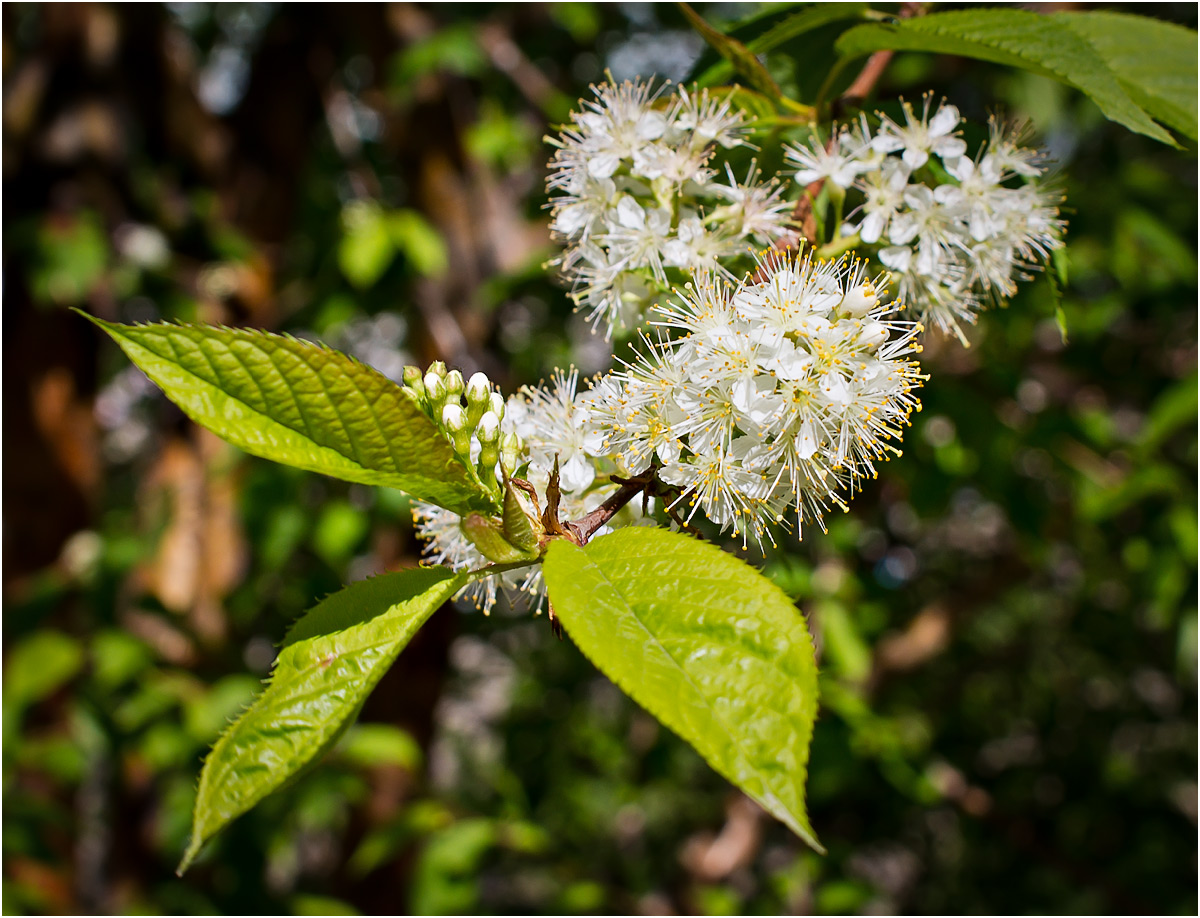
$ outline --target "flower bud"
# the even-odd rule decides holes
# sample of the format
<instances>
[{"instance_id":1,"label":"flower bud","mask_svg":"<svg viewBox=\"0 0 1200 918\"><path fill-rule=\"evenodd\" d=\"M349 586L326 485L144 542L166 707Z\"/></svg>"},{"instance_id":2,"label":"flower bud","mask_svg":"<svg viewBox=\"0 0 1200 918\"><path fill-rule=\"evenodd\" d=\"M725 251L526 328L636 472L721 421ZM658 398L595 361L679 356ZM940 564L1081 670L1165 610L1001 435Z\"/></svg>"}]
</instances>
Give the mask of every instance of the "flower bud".
<instances>
[{"instance_id":1,"label":"flower bud","mask_svg":"<svg viewBox=\"0 0 1200 918\"><path fill-rule=\"evenodd\" d=\"M471 377L466 386L465 395L467 410L468 423L473 426L477 424L484 413L490 407L490 383L486 375L481 372L477 372Z\"/></svg>"},{"instance_id":2,"label":"flower bud","mask_svg":"<svg viewBox=\"0 0 1200 918\"><path fill-rule=\"evenodd\" d=\"M449 434L456 450L459 455L464 457L469 456L470 449L471 431L467 425L465 413L460 405L451 403L444 406L442 410L442 425Z\"/></svg>"},{"instance_id":3,"label":"flower bud","mask_svg":"<svg viewBox=\"0 0 1200 918\"><path fill-rule=\"evenodd\" d=\"M522 444L517 434L510 432L502 435L500 439L500 452L506 470L511 474L517 467L522 449Z\"/></svg>"},{"instance_id":4,"label":"flower bud","mask_svg":"<svg viewBox=\"0 0 1200 918\"><path fill-rule=\"evenodd\" d=\"M842 301L840 307L841 311L851 316L858 317L866 314L878 304L879 298L873 284L868 281L849 290Z\"/></svg>"},{"instance_id":5,"label":"flower bud","mask_svg":"<svg viewBox=\"0 0 1200 918\"><path fill-rule=\"evenodd\" d=\"M465 430L466 426L466 421L465 414L461 406L456 404L451 403L444 406L442 412L442 424L451 434Z\"/></svg>"},{"instance_id":6,"label":"flower bud","mask_svg":"<svg viewBox=\"0 0 1200 918\"><path fill-rule=\"evenodd\" d=\"M883 323L877 322L872 322L867 324L859 336L859 340L862 345L869 348L875 348L887 341L889 336L887 328Z\"/></svg>"},{"instance_id":7,"label":"flower bud","mask_svg":"<svg viewBox=\"0 0 1200 918\"><path fill-rule=\"evenodd\" d=\"M428 373L432 373L441 379L444 379L446 375L446 365L441 361L434 361L429 368Z\"/></svg>"},{"instance_id":8,"label":"flower bud","mask_svg":"<svg viewBox=\"0 0 1200 918\"><path fill-rule=\"evenodd\" d=\"M423 380L423 375L419 368L415 366L405 366L403 373L403 381L405 386L415 391L418 395L423 396L426 394Z\"/></svg>"},{"instance_id":9,"label":"flower bud","mask_svg":"<svg viewBox=\"0 0 1200 918\"><path fill-rule=\"evenodd\" d=\"M446 401L446 395L445 386L441 378L431 370L424 376L424 386L431 413L435 419L440 419L442 408Z\"/></svg>"},{"instance_id":10,"label":"flower bud","mask_svg":"<svg viewBox=\"0 0 1200 918\"><path fill-rule=\"evenodd\" d=\"M456 402L464 391L465 385L461 372L457 370L451 370L445 376L444 383L448 399Z\"/></svg>"},{"instance_id":11,"label":"flower bud","mask_svg":"<svg viewBox=\"0 0 1200 918\"><path fill-rule=\"evenodd\" d=\"M498 392L492 392L490 396L490 410L496 416L498 420L503 420L505 412L506 403L504 397Z\"/></svg>"},{"instance_id":12,"label":"flower bud","mask_svg":"<svg viewBox=\"0 0 1200 918\"><path fill-rule=\"evenodd\" d=\"M476 429L476 435L482 445L498 443L500 434L500 424L499 420L494 413L489 410L483 414Z\"/></svg>"}]
</instances>

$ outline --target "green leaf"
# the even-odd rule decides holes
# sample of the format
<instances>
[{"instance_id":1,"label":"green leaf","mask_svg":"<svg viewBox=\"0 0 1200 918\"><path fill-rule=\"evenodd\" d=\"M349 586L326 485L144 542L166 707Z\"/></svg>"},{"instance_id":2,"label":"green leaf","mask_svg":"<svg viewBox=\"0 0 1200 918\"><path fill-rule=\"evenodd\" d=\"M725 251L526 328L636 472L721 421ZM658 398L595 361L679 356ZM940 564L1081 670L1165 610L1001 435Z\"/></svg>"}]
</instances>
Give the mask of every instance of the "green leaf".
<instances>
[{"instance_id":1,"label":"green leaf","mask_svg":"<svg viewBox=\"0 0 1200 918\"><path fill-rule=\"evenodd\" d=\"M780 101L782 94L778 86L758 58L741 42L717 30L698 14L686 3L679 3L679 7L693 28L755 89L774 100Z\"/></svg>"},{"instance_id":2,"label":"green leaf","mask_svg":"<svg viewBox=\"0 0 1200 918\"><path fill-rule=\"evenodd\" d=\"M438 230L418 212L410 209L402 209L388 215L388 227L395 245L403 252L417 272L426 276L441 276L448 270L449 257L446 245Z\"/></svg>"},{"instance_id":3,"label":"green leaf","mask_svg":"<svg viewBox=\"0 0 1200 918\"><path fill-rule=\"evenodd\" d=\"M1053 18L1083 36L1106 62L1127 93L1153 117L1193 139L1197 139L1197 32L1182 26L1147 17L1106 11L1055 14Z\"/></svg>"},{"instance_id":4,"label":"green leaf","mask_svg":"<svg viewBox=\"0 0 1200 918\"><path fill-rule=\"evenodd\" d=\"M47 629L35 632L16 646L8 656L4 670L4 704L10 711L17 715L28 706L44 699L76 675L84 664L85 654L79 640L59 631Z\"/></svg>"},{"instance_id":5,"label":"green leaf","mask_svg":"<svg viewBox=\"0 0 1200 918\"><path fill-rule=\"evenodd\" d=\"M343 235L338 248L338 262L343 274L352 285L361 290L369 288L377 282L393 260L395 253L393 238L389 231L388 221L377 203L369 201L356 201L346 206L342 214Z\"/></svg>"},{"instance_id":6,"label":"green leaf","mask_svg":"<svg viewBox=\"0 0 1200 918\"><path fill-rule=\"evenodd\" d=\"M879 50L909 50L965 56L1028 70L1077 88L1095 101L1106 117L1136 132L1175 146L1170 134L1150 118L1140 105L1131 98L1108 65L1088 40L1058 19L1014 8L998 9L976 9L940 13L884 24L864 24L850 29L839 38L835 47L844 58L858 57Z\"/></svg>"},{"instance_id":7,"label":"green leaf","mask_svg":"<svg viewBox=\"0 0 1200 918\"><path fill-rule=\"evenodd\" d=\"M496 514L500 504L424 411L414 393L346 355L306 341L253 330L185 324L118 325L87 316L115 339L125 352L191 419L253 455L350 481L395 488L460 514L477 510Z\"/></svg>"},{"instance_id":8,"label":"green leaf","mask_svg":"<svg viewBox=\"0 0 1200 918\"><path fill-rule=\"evenodd\" d=\"M582 549L564 540L553 541L545 558L544 574L553 608L571 637L595 665L654 716L694 746L714 769L733 782L817 850L821 850L807 819L804 789L811 736L817 708L817 673L812 642L801 614L778 587L745 563L711 545L661 529L633 527L600 537Z\"/></svg>"},{"instance_id":9,"label":"green leaf","mask_svg":"<svg viewBox=\"0 0 1200 918\"><path fill-rule=\"evenodd\" d=\"M861 18L868 7L867 3L853 2L832 2L814 5L781 19L764 32L745 44L745 48L754 55L766 53L800 36L834 22ZM727 61L721 61L712 65L699 76L696 82L703 87L728 82L733 72L733 66Z\"/></svg>"},{"instance_id":10,"label":"green leaf","mask_svg":"<svg viewBox=\"0 0 1200 918\"><path fill-rule=\"evenodd\" d=\"M467 576L442 568L417 568L357 582L326 598L295 623L285 640L268 687L215 744L203 766L194 814L192 838L178 871L185 871L206 841L223 827L289 781L331 747L352 722L365 699L420 626L466 582Z\"/></svg>"}]
</instances>

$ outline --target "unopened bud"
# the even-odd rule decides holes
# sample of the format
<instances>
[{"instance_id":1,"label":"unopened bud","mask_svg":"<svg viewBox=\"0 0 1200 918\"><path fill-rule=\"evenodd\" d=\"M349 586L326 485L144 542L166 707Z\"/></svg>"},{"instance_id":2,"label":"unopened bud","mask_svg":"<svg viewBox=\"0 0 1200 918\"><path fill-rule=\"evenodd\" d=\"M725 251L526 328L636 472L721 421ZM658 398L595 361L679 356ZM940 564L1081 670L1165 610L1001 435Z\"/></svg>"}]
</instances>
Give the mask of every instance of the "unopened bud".
<instances>
[{"instance_id":1,"label":"unopened bud","mask_svg":"<svg viewBox=\"0 0 1200 918\"><path fill-rule=\"evenodd\" d=\"M429 368L428 373L432 373L441 379L445 378L447 372L446 365L441 361L434 361Z\"/></svg>"},{"instance_id":2,"label":"unopened bud","mask_svg":"<svg viewBox=\"0 0 1200 918\"><path fill-rule=\"evenodd\" d=\"M423 375L419 368L415 366L405 366L403 373L403 381L406 386L422 396L426 395L423 379Z\"/></svg>"},{"instance_id":3,"label":"unopened bud","mask_svg":"<svg viewBox=\"0 0 1200 918\"><path fill-rule=\"evenodd\" d=\"M504 416L506 403L504 397L498 392L492 392L490 396L490 409L496 416L498 420L503 420Z\"/></svg>"},{"instance_id":4,"label":"unopened bud","mask_svg":"<svg viewBox=\"0 0 1200 918\"><path fill-rule=\"evenodd\" d=\"M489 410L483 414L476 428L476 435L482 445L498 443L500 432L500 424L499 420L494 413Z\"/></svg>"},{"instance_id":5,"label":"unopened bud","mask_svg":"<svg viewBox=\"0 0 1200 918\"><path fill-rule=\"evenodd\" d=\"M868 281L851 289L845 296L840 306L841 311L851 316L858 317L864 315L876 306L879 300L877 293L872 283Z\"/></svg>"},{"instance_id":6,"label":"unopened bud","mask_svg":"<svg viewBox=\"0 0 1200 918\"><path fill-rule=\"evenodd\" d=\"M490 382L485 374L477 371L468 381L465 392L467 407L468 422L473 425L477 424L484 413L490 406Z\"/></svg>"},{"instance_id":7,"label":"unopened bud","mask_svg":"<svg viewBox=\"0 0 1200 918\"><path fill-rule=\"evenodd\" d=\"M500 450L505 468L510 473L516 469L522 448L521 440L513 431L500 436Z\"/></svg>"},{"instance_id":8,"label":"unopened bud","mask_svg":"<svg viewBox=\"0 0 1200 918\"><path fill-rule=\"evenodd\" d=\"M466 397L468 404L474 401L486 401L490 396L491 389L488 377L483 372L477 372L472 375L467 383L466 390Z\"/></svg>"},{"instance_id":9,"label":"unopened bud","mask_svg":"<svg viewBox=\"0 0 1200 918\"><path fill-rule=\"evenodd\" d=\"M859 342L866 347L875 348L888 340L889 334L887 327L883 323L877 322L871 322L866 325L859 337Z\"/></svg>"},{"instance_id":10,"label":"unopened bud","mask_svg":"<svg viewBox=\"0 0 1200 918\"><path fill-rule=\"evenodd\" d=\"M451 370L446 375L444 381L448 399L456 402L464 391L465 385L461 372L457 370Z\"/></svg>"},{"instance_id":11,"label":"unopened bud","mask_svg":"<svg viewBox=\"0 0 1200 918\"><path fill-rule=\"evenodd\" d=\"M443 406L446 400L445 386L440 376L431 371L424 376L424 385L431 412L435 419L440 418Z\"/></svg>"},{"instance_id":12,"label":"unopened bud","mask_svg":"<svg viewBox=\"0 0 1200 918\"><path fill-rule=\"evenodd\" d=\"M442 424L451 434L466 429L466 421L465 414L461 406L452 403L444 406L442 410Z\"/></svg>"},{"instance_id":13,"label":"unopened bud","mask_svg":"<svg viewBox=\"0 0 1200 918\"><path fill-rule=\"evenodd\" d=\"M444 406L442 410L442 425L450 435L457 453L464 457L469 455L470 447L471 431L467 425L465 413L460 405L452 403Z\"/></svg>"}]
</instances>

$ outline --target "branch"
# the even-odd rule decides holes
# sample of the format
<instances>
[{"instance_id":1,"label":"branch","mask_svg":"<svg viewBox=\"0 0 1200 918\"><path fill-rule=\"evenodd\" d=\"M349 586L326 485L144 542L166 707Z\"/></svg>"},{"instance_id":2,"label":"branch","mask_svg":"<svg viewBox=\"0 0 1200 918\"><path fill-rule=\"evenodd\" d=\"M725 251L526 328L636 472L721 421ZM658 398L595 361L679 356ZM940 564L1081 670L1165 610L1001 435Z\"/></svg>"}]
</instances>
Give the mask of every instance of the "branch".
<instances>
[{"instance_id":1,"label":"branch","mask_svg":"<svg viewBox=\"0 0 1200 918\"><path fill-rule=\"evenodd\" d=\"M618 512L636 496L646 491L647 487L647 482L638 481L624 484L612 495L599 506L574 522L582 539L585 544L595 532L609 521Z\"/></svg>"}]
</instances>

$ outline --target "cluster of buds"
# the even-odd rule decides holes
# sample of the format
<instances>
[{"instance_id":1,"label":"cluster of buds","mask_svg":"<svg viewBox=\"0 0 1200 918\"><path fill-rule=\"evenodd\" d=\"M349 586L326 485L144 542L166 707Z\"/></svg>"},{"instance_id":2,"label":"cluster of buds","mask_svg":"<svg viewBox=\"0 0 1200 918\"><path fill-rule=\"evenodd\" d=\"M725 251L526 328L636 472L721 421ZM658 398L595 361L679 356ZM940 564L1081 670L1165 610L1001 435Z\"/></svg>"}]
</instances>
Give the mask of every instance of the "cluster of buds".
<instances>
[{"instance_id":1,"label":"cluster of buds","mask_svg":"<svg viewBox=\"0 0 1200 918\"><path fill-rule=\"evenodd\" d=\"M523 448L516 433L502 433L501 426L505 411L505 400L499 392L494 390L487 376L479 371L465 381L461 372L447 369L444 363L436 360L424 374L415 366L406 367L403 374L404 385L414 392L430 417L439 427L464 463L475 467L483 481L489 484L498 483L497 464L502 460L506 469L514 469Z\"/></svg>"}]
</instances>

